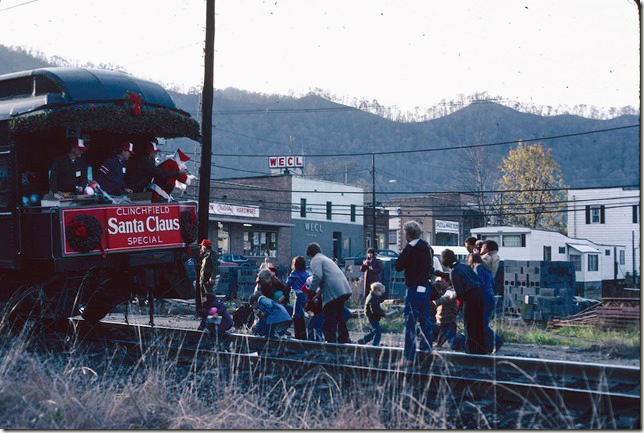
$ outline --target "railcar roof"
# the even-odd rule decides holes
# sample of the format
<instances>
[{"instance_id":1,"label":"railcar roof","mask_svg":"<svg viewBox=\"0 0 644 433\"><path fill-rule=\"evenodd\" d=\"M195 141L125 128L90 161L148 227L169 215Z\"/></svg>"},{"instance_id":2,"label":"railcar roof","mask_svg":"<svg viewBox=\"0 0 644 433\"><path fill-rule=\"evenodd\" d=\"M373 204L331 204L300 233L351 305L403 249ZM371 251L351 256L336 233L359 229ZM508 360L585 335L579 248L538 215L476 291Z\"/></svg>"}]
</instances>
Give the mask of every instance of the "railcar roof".
<instances>
[{"instance_id":1,"label":"railcar roof","mask_svg":"<svg viewBox=\"0 0 644 433\"><path fill-rule=\"evenodd\" d=\"M53 108L78 103L96 103L123 100L127 92L134 92L141 95L145 103L178 111L172 99L165 89L158 84L137 78L121 72L96 69L60 67L50 67L0 75L0 121L20 114L45 108ZM20 91L25 88L30 93ZM45 90L39 91L38 86Z\"/></svg>"}]
</instances>

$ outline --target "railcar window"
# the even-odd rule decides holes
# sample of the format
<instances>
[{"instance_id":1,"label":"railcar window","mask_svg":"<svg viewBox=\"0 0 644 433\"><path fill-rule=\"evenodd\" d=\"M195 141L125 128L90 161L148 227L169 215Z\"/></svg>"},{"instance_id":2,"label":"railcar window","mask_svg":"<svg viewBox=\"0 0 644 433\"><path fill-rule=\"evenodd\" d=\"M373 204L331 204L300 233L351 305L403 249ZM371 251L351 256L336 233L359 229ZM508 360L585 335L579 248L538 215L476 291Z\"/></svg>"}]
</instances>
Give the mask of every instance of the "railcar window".
<instances>
[{"instance_id":1,"label":"railcar window","mask_svg":"<svg viewBox=\"0 0 644 433\"><path fill-rule=\"evenodd\" d=\"M9 204L9 195L10 191L9 178L9 162L5 157L0 160L0 207L7 207Z\"/></svg>"},{"instance_id":2,"label":"railcar window","mask_svg":"<svg viewBox=\"0 0 644 433\"><path fill-rule=\"evenodd\" d=\"M37 95L62 93L61 89L60 89L56 83L47 77L43 76L35 76L35 94Z\"/></svg>"},{"instance_id":3,"label":"railcar window","mask_svg":"<svg viewBox=\"0 0 644 433\"><path fill-rule=\"evenodd\" d=\"M28 76L29 77L23 77L11 79L10 80L0 81L0 99L6 99L20 97L27 97L31 96L32 92L32 77Z\"/></svg>"}]
</instances>

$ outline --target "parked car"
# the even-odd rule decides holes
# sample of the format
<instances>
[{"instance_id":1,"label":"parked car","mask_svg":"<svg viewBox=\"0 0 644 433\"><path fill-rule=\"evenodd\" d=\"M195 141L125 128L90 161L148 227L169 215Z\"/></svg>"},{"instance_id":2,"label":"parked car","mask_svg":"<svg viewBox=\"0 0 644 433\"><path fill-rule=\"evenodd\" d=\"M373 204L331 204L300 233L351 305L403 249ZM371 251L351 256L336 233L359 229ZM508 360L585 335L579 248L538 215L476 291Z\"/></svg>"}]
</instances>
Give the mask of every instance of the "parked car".
<instances>
[{"instance_id":1,"label":"parked car","mask_svg":"<svg viewBox=\"0 0 644 433\"><path fill-rule=\"evenodd\" d=\"M239 267L239 264L231 261L224 261L226 260L219 259L218 262L219 266L222 267Z\"/></svg>"},{"instance_id":2,"label":"parked car","mask_svg":"<svg viewBox=\"0 0 644 433\"><path fill-rule=\"evenodd\" d=\"M256 260L249 259L242 255L236 254L224 254L220 256L220 261L231 262L235 263L239 266L256 266L257 264Z\"/></svg>"},{"instance_id":3,"label":"parked car","mask_svg":"<svg viewBox=\"0 0 644 433\"><path fill-rule=\"evenodd\" d=\"M395 251L388 249L380 249L379 251L378 249L376 254L378 258L388 258L390 259L399 257L399 253Z\"/></svg>"}]
</instances>

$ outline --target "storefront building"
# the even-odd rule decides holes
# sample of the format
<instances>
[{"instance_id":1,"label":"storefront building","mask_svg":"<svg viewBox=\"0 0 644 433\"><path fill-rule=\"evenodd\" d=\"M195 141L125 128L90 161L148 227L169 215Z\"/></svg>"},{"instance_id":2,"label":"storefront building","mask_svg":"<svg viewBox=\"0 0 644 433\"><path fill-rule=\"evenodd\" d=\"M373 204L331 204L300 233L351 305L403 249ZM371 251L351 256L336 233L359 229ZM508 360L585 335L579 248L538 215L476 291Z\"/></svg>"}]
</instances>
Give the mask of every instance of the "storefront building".
<instances>
[{"instance_id":1,"label":"storefront building","mask_svg":"<svg viewBox=\"0 0 644 433\"><path fill-rule=\"evenodd\" d=\"M217 237L219 254L241 254L260 263L268 256L273 264L290 266L293 256L304 255L309 242L318 242L324 254L330 257L342 258L361 252L364 244L363 219L363 189L333 182L313 180L289 174L279 175L238 178L212 181L209 211L209 237L213 240Z\"/></svg>"},{"instance_id":2,"label":"storefront building","mask_svg":"<svg viewBox=\"0 0 644 433\"><path fill-rule=\"evenodd\" d=\"M291 216L293 225L292 248L293 255L300 255L304 256L307 245L312 242L317 242L326 256L339 259L358 254L364 250L364 229L363 224L364 202L364 192L363 188L346 185L341 183L316 180L292 176L292 211Z\"/></svg>"}]
</instances>

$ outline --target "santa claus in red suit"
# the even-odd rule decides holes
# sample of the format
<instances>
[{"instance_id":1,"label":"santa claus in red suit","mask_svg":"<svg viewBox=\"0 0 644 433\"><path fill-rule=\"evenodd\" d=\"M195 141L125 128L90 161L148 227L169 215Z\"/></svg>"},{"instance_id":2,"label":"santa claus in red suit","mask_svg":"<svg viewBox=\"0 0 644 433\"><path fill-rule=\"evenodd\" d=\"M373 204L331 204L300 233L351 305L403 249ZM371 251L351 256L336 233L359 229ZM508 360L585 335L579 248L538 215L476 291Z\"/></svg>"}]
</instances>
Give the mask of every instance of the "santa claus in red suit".
<instances>
[{"instance_id":1,"label":"santa claus in red suit","mask_svg":"<svg viewBox=\"0 0 644 433\"><path fill-rule=\"evenodd\" d=\"M173 189L177 186L184 188L192 182L197 177L187 173L187 167L186 162L190 160L188 156L179 149L178 149L172 157L162 163L157 167L167 172L180 172L175 176L170 176L163 179L154 178L149 187L153 192L152 201L156 202L171 201Z\"/></svg>"}]
</instances>

